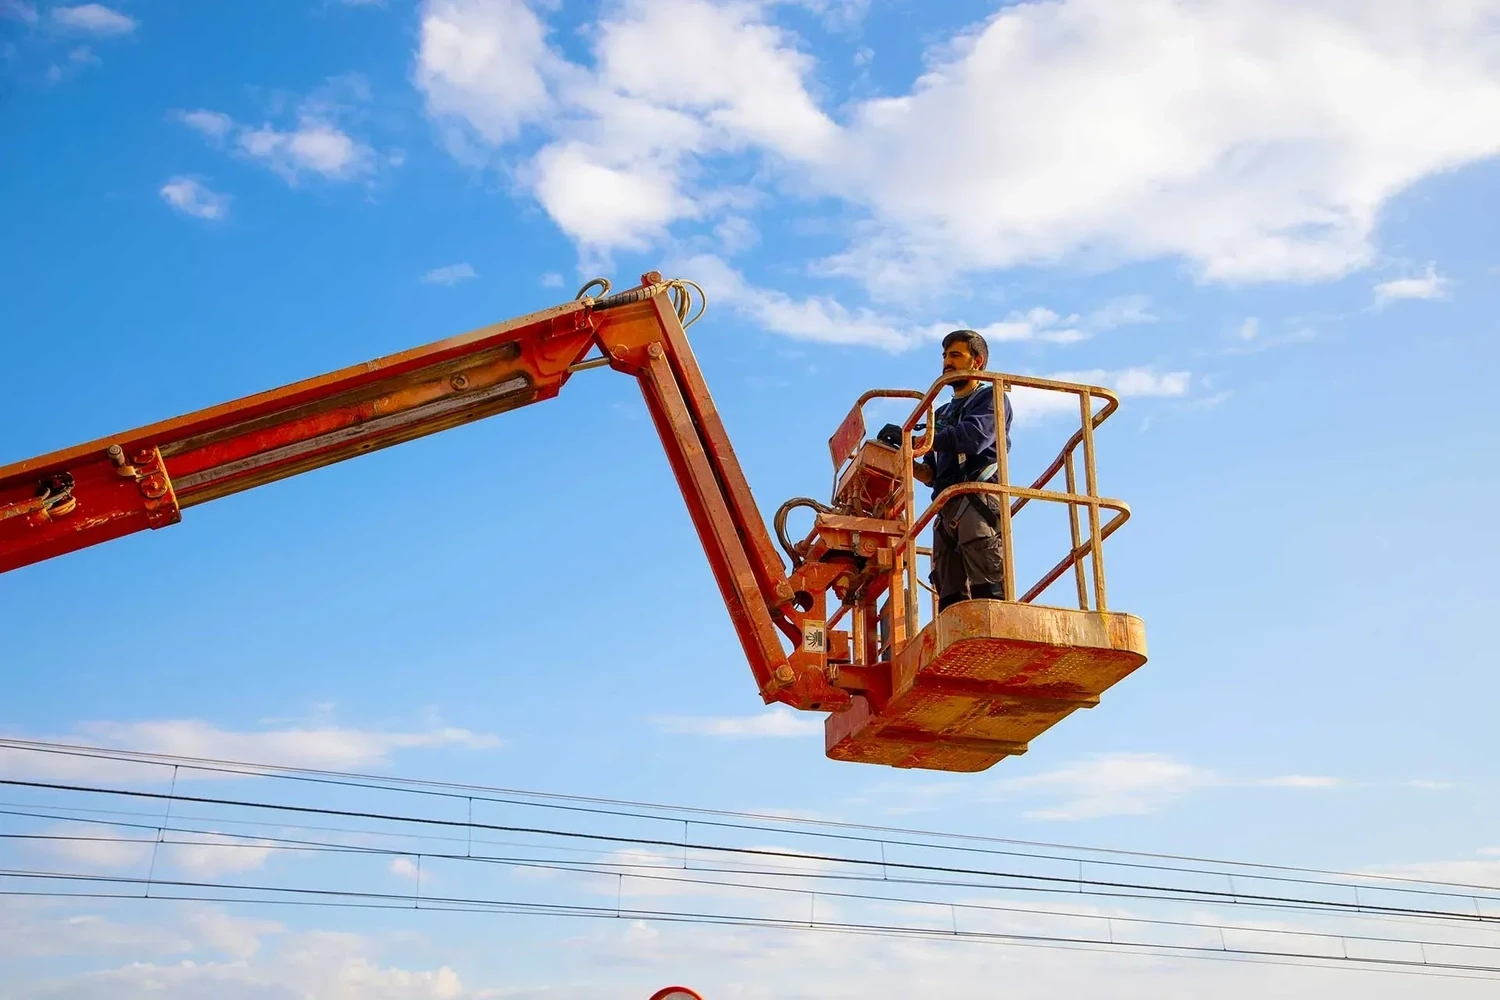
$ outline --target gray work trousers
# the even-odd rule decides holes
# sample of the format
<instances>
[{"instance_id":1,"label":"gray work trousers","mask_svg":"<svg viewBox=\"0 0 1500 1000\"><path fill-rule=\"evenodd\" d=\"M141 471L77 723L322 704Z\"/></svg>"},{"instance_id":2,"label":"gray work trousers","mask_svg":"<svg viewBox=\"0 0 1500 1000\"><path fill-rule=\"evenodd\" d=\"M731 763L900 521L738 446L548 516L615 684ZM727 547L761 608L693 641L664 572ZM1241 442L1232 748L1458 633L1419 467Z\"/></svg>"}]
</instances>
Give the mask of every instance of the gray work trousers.
<instances>
[{"instance_id":1,"label":"gray work trousers","mask_svg":"<svg viewBox=\"0 0 1500 1000\"><path fill-rule=\"evenodd\" d=\"M1003 597L1003 545L998 530L999 498L986 494L966 494L951 498L933 520L932 568L929 579L939 597L940 608L957 601L980 597L998 599ZM995 527L977 506L986 506L996 521Z\"/></svg>"}]
</instances>

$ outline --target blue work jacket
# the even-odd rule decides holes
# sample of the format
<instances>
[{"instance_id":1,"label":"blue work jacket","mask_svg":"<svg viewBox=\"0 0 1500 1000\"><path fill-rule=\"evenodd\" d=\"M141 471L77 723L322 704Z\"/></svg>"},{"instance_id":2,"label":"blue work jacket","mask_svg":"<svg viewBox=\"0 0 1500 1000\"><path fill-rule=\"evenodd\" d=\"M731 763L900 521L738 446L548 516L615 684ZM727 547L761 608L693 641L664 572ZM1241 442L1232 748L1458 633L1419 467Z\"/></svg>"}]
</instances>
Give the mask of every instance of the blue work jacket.
<instances>
[{"instance_id":1,"label":"blue work jacket","mask_svg":"<svg viewBox=\"0 0 1500 1000\"><path fill-rule=\"evenodd\" d=\"M932 450L921 460L933 471L932 496L959 482L984 480L995 481L995 472L981 475L996 463L996 426L992 384L980 383L966 396L958 396L934 410L935 433ZM1007 453L1011 444L1012 407L1008 394L1003 394Z\"/></svg>"}]
</instances>

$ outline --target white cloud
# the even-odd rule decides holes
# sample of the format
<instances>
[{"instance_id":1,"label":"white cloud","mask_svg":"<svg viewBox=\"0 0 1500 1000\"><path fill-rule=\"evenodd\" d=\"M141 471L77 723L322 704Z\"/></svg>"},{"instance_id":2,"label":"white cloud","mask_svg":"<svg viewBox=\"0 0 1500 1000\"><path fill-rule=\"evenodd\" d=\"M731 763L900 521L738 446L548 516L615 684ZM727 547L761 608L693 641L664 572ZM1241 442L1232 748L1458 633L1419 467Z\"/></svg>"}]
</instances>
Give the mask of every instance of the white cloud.
<instances>
[{"instance_id":1,"label":"white cloud","mask_svg":"<svg viewBox=\"0 0 1500 1000\"><path fill-rule=\"evenodd\" d=\"M48 81L55 83L65 79L79 71L81 67L100 64L101 60L95 55L89 46L84 45L75 47L69 51L65 62L50 65L45 75Z\"/></svg>"},{"instance_id":2,"label":"white cloud","mask_svg":"<svg viewBox=\"0 0 1500 1000\"><path fill-rule=\"evenodd\" d=\"M1330 278L1369 263L1379 206L1422 177L1500 152L1500 77L1494 72L1495 40L1482 29L1492 12L1471 1L1370 3L1219 0L1151 0L1125 5L1103 0L1011 4L937 53L911 94L861 105L830 180L863 198L881 229L844 263L855 272L890 274L889 259L910 261L919 276L935 267L974 270L1054 262L1082 253L1103 259L1184 258L1206 278L1229 281Z\"/></svg>"},{"instance_id":3,"label":"white cloud","mask_svg":"<svg viewBox=\"0 0 1500 1000\"><path fill-rule=\"evenodd\" d=\"M673 273L689 277L700 284L711 301L724 302L767 329L793 338L835 344L860 344L892 350L903 350L924 336L920 331L898 325L891 319L866 309L851 310L832 297L818 296L797 300L781 292L757 287L746 282L741 274L713 255L698 255L672 268Z\"/></svg>"},{"instance_id":4,"label":"white cloud","mask_svg":"<svg viewBox=\"0 0 1500 1000\"><path fill-rule=\"evenodd\" d=\"M538 153L525 174L540 202L559 226L584 245L645 250L651 239L660 236L666 223L697 215L694 205L679 195L677 174L671 163L619 161L600 148L579 142L563 142L551 144Z\"/></svg>"},{"instance_id":5,"label":"white cloud","mask_svg":"<svg viewBox=\"0 0 1500 1000\"><path fill-rule=\"evenodd\" d=\"M758 715L737 717L658 717L651 720L660 729L666 733L728 738L797 737L823 733L823 717L778 706Z\"/></svg>"},{"instance_id":6,"label":"white cloud","mask_svg":"<svg viewBox=\"0 0 1500 1000\"><path fill-rule=\"evenodd\" d=\"M759 234L753 222L743 217L732 216L715 225L714 234L723 253L733 255L753 247L759 240Z\"/></svg>"},{"instance_id":7,"label":"white cloud","mask_svg":"<svg viewBox=\"0 0 1500 1000\"><path fill-rule=\"evenodd\" d=\"M419 879L419 869L417 865L412 859L405 857L397 857L390 862L389 869L391 873L401 877L415 880Z\"/></svg>"},{"instance_id":8,"label":"white cloud","mask_svg":"<svg viewBox=\"0 0 1500 1000\"><path fill-rule=\"evenodd\" d=\"M34 25L38 23L40 19L37 9L34 5L23 0L0 0L0 17L19 21L25 24Z\"/></svg>"},{"instance_id":9,"label":"white cloud","mask_svg":"<svg viewBox=\"0 0 1500 1000\"><path fill-rule=\"evenodd\" d=\"M337 181L349 181L375 174L382 166L399 167L404 158L398 150L379 155L369 144L349 133L339 121L350 113L351 102L363 102L369 99L369 89L362 77L348 76L332 79L299 102L292 116L296 123L282 127L266 122L254 127L236 121L225 113L207 109L175 112L176 120L200 133L217 146L229 140L229 146L238 154L266 166L295 186L306 173Z\"/></svg>"},{"instance_id":10,"label":"white cloud","mask_svg":"<svg viewBox=\"0 0 1500 1000\"><path fill-rule=\"evenodd\" d=\"M561 287L563 284L563 279L561 275L555 272L547 272L542 275L541 282L542 286L550 288Z\"/></svg>"},{"instance_id":11,"label":"white cloud","mask_svg":"<svg viewBox=\"0 0 1500 1000\"><path fill-rule=\"evenodd\" d=\"M419 912L383 922L378 914L358 921L365 934L323 930L295 930L206 908L186 911L161 902L149 927L86 915L71 925L61 911L16 910L26 943L52 944L51 931L74 947L64 954L121 963L92 973L64 965L51 982L36 982L32 968L19 966L7 985L18 1000L139 1000L167 996L189 1000L279 1000L289 996L337 1000L549 1000L613 1000L623 995L644 996L665 983L684 982L706 997L802 1000L989 995L974 984L1003 982L1013 1000L1101 996L1124 1000L1192 998L1317 1000L1358 995L1363 1000L1395 1000L1417 994L1452 1000L1478 1000L1493 993L1493 982L1372 975L1351 977L1348 971L1280 967L1234 962L1175 961L1158 956L1016 947L749 928L653 923L629 919L573 923L535 922L539 934L494 935L495 919L458 922ZM422 942L412 928L442 928L442 964L386 961L378 945ZM1096 934L1099 924L1037 914L988 917L984 928L1024 934L1043 926ZM215 916L228 931L221 946L210 939ZM839 904L820 897L817 910L821 920ZM683 901L701 907L702 895ZM1100 915L1129 915L1113 908ZM960 909L962 922L976 918Z\"/></svg>"},{"instance_id":12,"label":"white cloud","mask_svg":"<svg viewBox=\"0 0 1500 1000\"><path fill-rule=\"evenodd\" d=\"M990 786L990 793L1005 799L1020 794L1041 794L1057 799L1056 804L1024 812L1027 818L1050 820L1078 820L1153 812L1188 793L1217 783L1218 779L1211 771L1183 763L1161 754L1117 753L1096 755L1055 770L1035 775L1001 779Z\"/></svg>"},{"instance_id":13,"label":"white cloud","mask_svg":"<svg viewBox=\"0 0 1500 1000\"><path fill-rule=\"evenodd\" d=\"M1188 393L1191 382L1191 373L1184 371L1158 372L1148 367L1132 367L1113 371L1100 369L1054 372L1043 377L1059 381L1098 386L1110 389L1122 398L1139 397L1181 397ZM1011 392L1015 426L1024 426L1037 423L1047 418L1067 414L1081 420L1078 397L1069 393L1016 386Z\"/></svg>"},{"instance_id":14,"label":"white cloud","mask_svg":"<svg viewBox=\"0 0 1500 1000\"><path fill-rule=\"evenodd\" d=\"M283 931L281 924L260 919L231 916L220 908L194 904L166 904L150 922L127 922L52 901L11 898L0 902L0 955L30 958L78 955L99 959L119 954L131 958L185 955L203 948L242 961L258 952L262 938Z\"/></svg>"},{"instance_id":15,"label":"white cloud","mask_svg":"<svg viewBox=\"0 0 1500 1000\"><path fill-rule=\"evenodd\" d=\"M118 35L131 33L137 26L136 21L128 16L105 6L91 3L83 5L56 7L51 10L52 19L67 29L100 35Z\"/></svg>"},{"instance_id":16,"label":"white cloud","mask_svg":"<svg viewBox=\"0 0 1500 1000\"><path fill-rule=\"evenodd\" d=\"M126 868L140 864L151 856L154 837L146 838L146 832L89 824L64 824L50 828L46 834L62 839L41 842L52 855L92 870Z\"/></svg>"},{"instance_id":17,"label":"white cloud","mask_svg":"<svg viewBox=\"0 0 1500 1000\"><path fill-rule=\"evenodd\" d=\"M381 1000L476 1000L496 993L470 993L450 966L416 969L381 962L374 936L318 930L290 932L277 923L234 916L213 907L173 907L163 901L170 917L167 927L144 927L96 917L48 917L43 910L24 914L19 923L67 930L69 950L58 952L96 961L108 952L78 945L99 943L116 952L131 940L139 947L124 964L92 971L64 970L59 978L41 982L18 970L7 978L7 995L30 1000L137 1000L165 996L194 1000L264 1000L283 997L374 998Z\"/></svg>"},{"instance_id":18,"label":"white cloud","mask_svg":"<svg viewBox=\"0 0 1500 1000\"><path fill-rule=\"evenodd\" d=\"M1297 788L1306 789L1318 789L1338 787L1343 783L1338 778L1324 776L1287 775L1268 778L1259 780L1257 784L1269 787Z\"/></svg>"},{"instance_id":19,"label":"white cloud","mask_svg":"<svg viewBox=\"0 0 1500 1000\"><path fill-rule=\"evenodd\" d=\"M1465 859L1422 862L1383 866L1367 870L1368 874L1433 882L1444 882L1500 888L1500 861ZM1492 856L1495 852L1491 849L1475 852L1484 857Z\"/></svg>"},{"instance_id":20,"label":"white cloud","mask_svg":"<svg viewBox=\"0 0 1500 1000\"><path fill-rule=\"evenodd\" d=\"M1374 289L1375 302L1377 306L1398 300L1408 299L1427 300L1443 298L1447 295L1450 282L1436 272L1434 265L1429 264L1424 274L1418 277L1409 277L1391 280L1377 284Z\"/></svg>"},{"instance_id":21,"label":"white cloud","mask_svg":"<svg viewBox=\"0 0 1500 1000\"><path fill-rule=\"evenodd\" d=\"M386 763L395 750L458 747L470 749L491 749L501 745L498 738L459 728L443 727L421 732L374 731L346 728L289 729L258 732L228 731L199 720L173 720L129 723L92 723L79 726L80 732L106 746L116 746L144 752L321 768L368 766Z\"/></svg>"},{"instance_id":22,"label":"white cloud","mask_svg":"<svg viewBox=\"0 0 1500 1000\"><path fill-rule=\"evenodd\" d=\"M822 157L837 129L806 93L801 79L813 65L754 3L711 3L704 0L624 0L599 21L591 35L595 65L592 71L571 63L546 44L546 28L521 0L427 0L423 7L422 40L415 77L426 98L429 114L447 131L454 153L469 158L475 149L494 148L515 137L524 125L537 121L553 138L518 173L523 184L564 231L587 249L644 248L663 237L670 222L699 218L724 203L723 192L691 190L692 158L757 149L795 158Z\"/></svg>"},{"instance_id":23,"label":"white cloud","mask_svg":"<svg viewBox=\"0 0 1500 1000\"><path fill-rule=\"evenodd\" d=\"M231 200L230 196L214 192L197 180L189 177L174 177L161 187L159 194L172 207L184 213L201 219L222 220L227 214Z\"/></svg>"},{"instance_id":24,"label":"white cloud","mask_svg":"<svg viewBox=\"0 0 1500 1000\"><path fill-rule=\"evenodd\" d=\"M1258 317L1248 317L1241 324L1236 332L1238 338L1245 341L1251 341L1256 339L1259 335L1260 330Z\"/></svg>"},{"instance_id":25,"label":"white cloud","mask_svg":"<svg viewBox=\"0 0 1500 1000\"><path fill-rule=\"evenodd\" d=\"M196 878L211 879L222 874L259 869L277 847L270 841L201 833L170 835L160 848L160 860L163 867L172 866Z\"/></svg>"},{"instance_id":26,"label":"white cloud","mask_svg":"<svg viewBox=\"0 0 1500 1000\"><path fill-rule=\"evenodd\" d=\"M236 140L239 150L252 158L261 160L288 181L294 183L303 172L312 172L330 179L345 180L367 172L374 167L374 155L369 146L357 141L336 126L311 118L303 118L295 129L279 130L269 125L241 131Z\"/></svg>"},{"instance_id":27,"label":"white cloud","mask_svg":"<svg viewBox=\"0 0 1500 1000\"><path fill-rule=\"evenodd\" d=\"M969 782L935 781L914 786L902 785L883 790L893 813L923 812L956 796L1021 803L1024 818L1053 821L1080 820L1149 813L1161 810L1186 795L1209 789L1250 789L1263 788L1326 789L1344 786L1345 782L1333 777L1292 775L1263 778L1239 778L1178 760L1164 753L1100 753L1071 761L1058 768L1036 774L997 778L977 786Z\"/></svg>"},{"instance_id":28,"label":"white cloud","mask_svg":"<svg viewBox=\"0 0 1500 1000\"><path fill-rule=\"evenodd\" d=\"M1406 786L1416 788L1431 790L1446 790L1453 787L1451 782L1443 781L1437 781L1426 779L1413 779L1404 783Z\"/></svg>"},{"instance_id":29,"label":"white cloud","mask_svg":"<svg viewBox=\"0 0 1500 1000\"><path fill-rule=\"evenodd\" d=\"M175 117L181 122L211 138L222 138L228 134L234 125L233 119L227 114L203 109L178 112Z\"/></svg>"},{"instance_id":30,"label":"white cloud","mask_svg":"<svg viewBox=\"0 0 1500 1000\"><path fill-rule=\"evenodd\" d=\"M717 145L756 144L795 159L817 159L827 154L837 127L810 98L802 80L813 68L812 60L795 49L792 37L763 19L755 4L708 2L704 0L627 0L616 17L601 22L595 51L600 82L620 94L695 115L703 125L719 134ZM660 58L663 50L673 53L673 58Z\"/></svg>"},{"instance_id":31,"label":"white cloud","mask_svg":"<svg viewBox=\"0 0 1500 1000\"><path fill-rule=\"evenodd\" d=\"M494 145L513 137L524 124L542 115L551 105L544 72L557 62L545 44L546 28L523 0L427 0L421 11L420 44L414 81L424 93L428 114L450 126L462 122L480 141Z\"/></svg>"},{"instance_id":32,"label":"white cloud","mask_svg":"<svg viewBox=\"0 0 1500 1000\"><path fill-rule=\"evenodd\" d=\"M863 20L869 10L870 0L789 0L797 5L803 7L820 16L825 26L835 31L853 27Z\"/></svg>"},{"instance_id":33,"label":"white cloud","mask_svg":"<svg viewBox=\"0 0 1500 1000\"><path fill-rule=\"evenodd\" d=\"M986 338L993 354L1000 343L1023 341L1069 344L1084 340L1102 331L1126 325L1153 322L1146 296L1119 297L1086 315L1075 313L1063 316L1043 306L1021 312L1012 312L1003 320L975 326L962 320L912 322L865 307L851 309L834 296L814 295L799 299L782 292L753 285L721 258L712 254L700 254L670 262L670 272L698 281L712 301L722 301L767 330L797 339L833 344L874 346L894 352L937 342L950 330L973 328Z\"/></svg>"},{"instance_id":34,"label":"white cloud","mask_svg":"<svg viewBox=\"0 0 1500 1000\"><path fill-rule=\"evenodd\" d=\"M521 0L426 0L416 78L434 118L486 147L500 146L532 122L552 139L519 176L560 227L583 246L639 248L667 238L674 221L713 220L725 175L714 173L725 154L745 153L766 163L755 184L791 197L830 197L864 214L847 250L826 260L826 271L861 277L874 293L906 294L984 271L1081 259L1096 263L1165 258L1185 261L1205 280L1327 280L1369 264L1381 207L1422 179L1500 153L1500 40L1486 28L1494 11L1475 0L1398 0L1361 4L1340 0L1140 0L1037 0L1011 4L927 52L926 69L907 92L850 104L838 123L815 100L807 83L817 69L794 38L769 20L777 3L621 0L591 27L592 65L572 64L547 43L547 27ZM853 7L808 0L815 11Z\"/></svg>"},{"instance_id":35,"label":"white cloud","mask_svg":"<svg viewBox=\"0 0 1500 1000\"><path fill-rule=\"evenodd\" d=\"M421 280L426 283L438 284L451 286L462 281L476 278L477 274L471 265L467 263L460 263L436 268L424 274Z\"/></svg>"},{"instance_id":36,"label":"white cloud","mask_svg":"<svg viewBox=\"0 0 1500 1000\"><path fill-rule=\"evenodd\" d=\"M408 732L356 729L328 724L257 731L225 730L201 720L185 719L135 722L99 722L79 724L72 736L47 738L47 742L274 766L326 769L346 769L388 765L394 752L411 750L458 748L474 750L494 749L504 745L498 737L436 724L427 730ZM96 758L30 750L0 746L0 774L94 780L167 780L173 775L171 766L133 761L107 761ZM182 768L178 781L208 777L208 773Z\"/></svg>"},{"instance_id":37,"label":"white cloud","mask_svg":"<svg viewBox=\"0 0 1500 1000\"><path fill-rule=\"evenodd\" d=\"M228 873L259 869L277 847L269 841L210 833L167 833L159 845L153 832L95 824L65 823L50 828L45 832L59 839L40 841L52 855L92 871L136 868L154 857L158 874L174 869L196 878L212 878Z\"/></svg>"}]
</instances>

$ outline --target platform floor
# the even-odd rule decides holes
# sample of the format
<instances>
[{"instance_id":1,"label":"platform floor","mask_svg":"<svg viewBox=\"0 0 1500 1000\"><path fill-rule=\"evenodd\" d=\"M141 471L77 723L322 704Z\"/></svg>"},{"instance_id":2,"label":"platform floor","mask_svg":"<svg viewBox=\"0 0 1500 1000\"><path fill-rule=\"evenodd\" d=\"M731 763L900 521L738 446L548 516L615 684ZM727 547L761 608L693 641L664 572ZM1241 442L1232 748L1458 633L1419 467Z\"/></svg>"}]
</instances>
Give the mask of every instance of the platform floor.
<instances>
[{"instance_id":1,"label":"platform floor","mask_svg":"<svg viewBox=\"0 0 1500 1000\"><path fill-rule=\"evenodd\" d=\"M1103 692L1146 662L1145 626L1139 618L1119 612L1093 612L979 599L950 606L903 648L892 665L892 697L879 713L866 698L858 695L850 709L830 715L825 724L826 753L831 759L902 767L965 772L983 771L1008 756L1026 752L1031 741L1080 708L1096 706Z\"/></svg>"}]
</instances>

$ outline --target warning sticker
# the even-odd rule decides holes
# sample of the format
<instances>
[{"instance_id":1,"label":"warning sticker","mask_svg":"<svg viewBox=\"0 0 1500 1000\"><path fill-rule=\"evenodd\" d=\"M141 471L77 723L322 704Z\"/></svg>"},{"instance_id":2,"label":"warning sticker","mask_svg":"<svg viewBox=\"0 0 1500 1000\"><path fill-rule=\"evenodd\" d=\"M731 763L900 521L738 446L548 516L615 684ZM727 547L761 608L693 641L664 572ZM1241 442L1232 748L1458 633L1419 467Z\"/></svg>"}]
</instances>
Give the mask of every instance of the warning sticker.
<instances>
[{"instance_id":1,"label":"warning sticker","mask_svg":"<svg viewBox=\"0 0 1500 1000\"><path fill-rule=\"evenodd\" d=\"M827 653L827 638L825 625L824 621L809 621L804 623L802 646L803 652Z\"/></svg>"}]
</instances>

